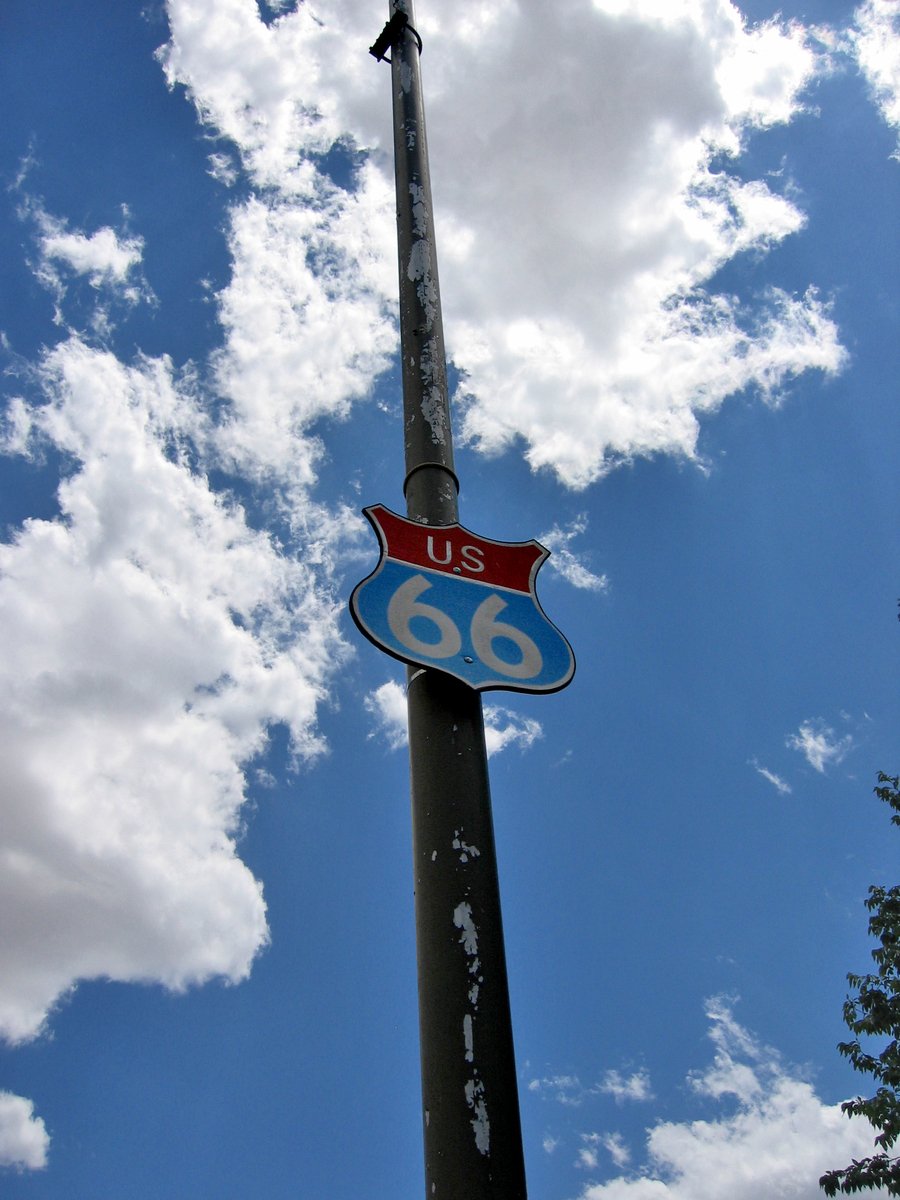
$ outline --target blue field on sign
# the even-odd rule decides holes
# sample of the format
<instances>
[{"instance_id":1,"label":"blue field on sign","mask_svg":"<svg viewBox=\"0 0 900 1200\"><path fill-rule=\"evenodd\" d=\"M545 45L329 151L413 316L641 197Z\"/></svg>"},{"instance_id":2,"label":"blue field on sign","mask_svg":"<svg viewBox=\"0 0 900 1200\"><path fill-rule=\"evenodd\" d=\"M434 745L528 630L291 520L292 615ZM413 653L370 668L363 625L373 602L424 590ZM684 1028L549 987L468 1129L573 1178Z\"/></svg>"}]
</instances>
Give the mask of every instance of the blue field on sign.
<instances>
[{"instance_id":1,"label":"blue field on sign","mask_svg":"<svg viewBox=\"0 0 900 1200\"><path fill-rule=\"evenodd\" d=\"M553 691L567 684L575 667L568 642L544 615L532 596L387 559L377 572L357 587L353 600L356 617L367 636L387 652L407 662L442 669L477 689L506 689L524 691ZM397 595L412 596L411 606L398 605Z\"/></svg>"}]
</instances>

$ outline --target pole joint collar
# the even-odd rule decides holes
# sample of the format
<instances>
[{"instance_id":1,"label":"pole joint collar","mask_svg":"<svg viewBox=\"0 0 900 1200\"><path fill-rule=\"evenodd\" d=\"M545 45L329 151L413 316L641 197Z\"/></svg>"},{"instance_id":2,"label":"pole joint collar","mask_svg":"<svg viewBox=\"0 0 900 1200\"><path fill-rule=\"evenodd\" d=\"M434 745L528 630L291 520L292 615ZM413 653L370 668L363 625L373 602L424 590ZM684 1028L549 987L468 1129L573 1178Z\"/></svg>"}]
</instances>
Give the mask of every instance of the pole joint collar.
<instances>
[{"instance_id":1,"label":"pole joint collar","mask_svg":"<svg viewBox=\"0 0 900 1200\"><path fill-rule=\"evenodd\" d=\"M439 469L447 473L453 481L457 495L460 493L460 485L458 477L453 469L445 463L438 461L427 461L419 463L408 471L405 477L403 485L403 493L405 498L410 480L415 473L426 468L434 468Z\"/></svg>"}]
</instances>

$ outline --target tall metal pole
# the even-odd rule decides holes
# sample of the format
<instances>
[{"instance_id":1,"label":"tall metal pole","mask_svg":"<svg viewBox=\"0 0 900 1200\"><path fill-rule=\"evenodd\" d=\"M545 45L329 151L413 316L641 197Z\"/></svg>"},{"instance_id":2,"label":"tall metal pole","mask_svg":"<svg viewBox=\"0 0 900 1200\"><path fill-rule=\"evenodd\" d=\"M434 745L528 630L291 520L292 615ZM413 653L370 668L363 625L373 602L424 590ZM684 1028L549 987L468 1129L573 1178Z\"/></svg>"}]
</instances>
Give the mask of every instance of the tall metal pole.
<instances>
[{"instance_id":1,"label":"tall metal pole","mask_svg":"<svg viewBox=\"0 0 900 1200\"><path fill-rule=\"evenodd\" d=\"M408 707L426 1188L426 1200L525 1200L526 1188L508 987L481 700L479 693L439 670L408 668ZM406 474L404 487L409 518L428 526L456 523L458 483L455 472L419 59L421 49L411 0L391 0L391 19L380 40L391 56L400 285L400 309Z\"/></svg>"}]
</instances>

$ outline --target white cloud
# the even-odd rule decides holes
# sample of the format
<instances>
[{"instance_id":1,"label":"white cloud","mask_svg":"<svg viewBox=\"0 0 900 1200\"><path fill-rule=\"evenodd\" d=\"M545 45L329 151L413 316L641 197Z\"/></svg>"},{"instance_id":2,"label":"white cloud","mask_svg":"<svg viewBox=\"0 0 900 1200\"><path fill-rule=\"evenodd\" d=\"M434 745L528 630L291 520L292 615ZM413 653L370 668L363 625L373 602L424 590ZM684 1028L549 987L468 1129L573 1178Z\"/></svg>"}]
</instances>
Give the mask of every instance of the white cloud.
<instances>
[{"instance_id":1,"label":"white cloud","mask_svg":"<svg viewBox=\"0 0 900 1200\"><path fill-rule=\"evenodd\" d=\"M776 773L761 765L755 760L751 760L751 764L760 776L761 776L774 786L779 793L783 795L787 795L792 793L791 785Z\"/></svg>"},{"instance_id":2,"label":"white cloud","mask_svg":"<svg viewBox=\"0 0 900 1200\"><path fill-rule=\"evenodd\" d=\"M484 708L485 736L488 757L501 752L508 747L514 746L524 751L530 748L533 743L543 735L542 725L536 719L523 716L503 706L486 704Z\"/></svg>"},{"instance_id":3,"label":"white cloud","mask_svg":"<svg viewBox=\"0 0 900 1200\"><path fill-rule=\"evenodd\" d=\"M55 223L50 229L46 229L41 239L41 248L45 256L49 259L64 263L75 273L88 275L95 287L106 282L123 283L135 267L142 261L143 239L136 237L121 239L111 227L105 226L90 235L66 232Z\"/></svg>"},{"instance_id":4,"label":"white cloud","mask_svg":"<svg viewBox=\"0 0 900 1200\"><path fill-rule=\"evenodd\" d=\"M548 567L554 570L576 588L600 592L607 591L609 584L607 576L595 574L587 567L570 547L572 541L587 530L587 517L583 513L570 522L566 528L555 525L536 539L552 552L547 562Z\"/></svg>"},{"instance_id":5,"label":"white cloud","mask_svg":"<svg viewBox=\"0 0 900 1200\"><path fill-rule=\"evenodd\" d=\"M522 436L531 465L550 467L571 486L583 486L621 459L663 451L695 456L699 413L715 409L727 395L750 385L776 391L789 376L814 365L833 370L841 362L833 325L813 294L798 299L774 292L751 312L731 298L702 291L719 266L747 250L761 251L802 227L803 215L761 181L741 182L709 165L717 149L737 153L743 129L787 118L815 63L798 30L768 26L750 32L730 4L672 5L670 14L564 4L507 17L503 31L478 52L465 89L446 89L429 105L435 161L468 162L468 171L437 175L438 208L446 211L450 237L441 241L449 343L474 398L466 413L463 433L488 452L504 449ZM564 70L542 50L549 35L573 47Z\"/></svg>"},{"instance_id":6,"label":"white cloud","mask_svg":"<svg viewBox=\"0 0 900 1200\"><path fill-rule=\"evenodd\" d=\"M604 1133L584 1133L580 1135L581 1143L575 1165L581 1169L595 1170L599 1167L600 1159L599 1150L603 1149L607 1151L616 1167L622 1168L628 1165L631 1157L630 1152L620 1132Z\"/></svg>"},{"instance_id":7,"label":"white cloud","mask_svg":"<svg viewBox=\"0 0 900 1200\"><path fill-rule=\"evenodd\" d=\"M208 155L209 175L227 187L232 187L239 177L239 172L232 158L227 154L219 152Z\"/></svg>"},{"instance_id":8,"label":"white cloud","mask_svg":"<svg viewBox=\"0 0 900 1200\"><path fill-rule=\"evenodd\" d=\"M879 108L886 122L900 132L900 9L895 0L866 0L854 13L855 29L851 31L851 38L859 66L872 88ZM894 156L900 155L900 144Z\"/></svg>"},{"instance_id":9,"label":"white cloud","mask_svg":"<svg viewBox=\"0 0 900 1200\"><path fill-rule=\"evenodd\" d=\"M751 1103L764 1089L759 1076L779 1069L777 1053L770 1047L764 1046L735 1020L732 1010L732 999L725 997L713 997L707 1002L706 1013L711 1022L709 1037L715 1048L713 1063L703 1071L691 1073L687 1080L697 1093L719 1100L724 1096L733 1096L743 1103Z\"/></svg>"},{"instance_id":10,"label":"white cloud","mask_svg":"<svg viewBox=\"0 0 900 1200\"><path fill-rule=\"evenodd\" d=\"M108 225L89 233L70 230L66 221L47 213L40 202L26 197L20 214L36 223L38 258L34 268L36 276L55 298L57 323L64 324L62 308L70 279L85 276L94 292L103 293L103 298L94 297L93 327L104 333L109 327L109 301L114 300L131 307L142 301L152 301L154 297L141 271L144 243L141 237L118 232Z\"/></svg>"},{"instance_id":11,"label":"white cloud","mask_svg":"<svg viewBox=\"0 0 900 1200\"><path fill-rule=\"evenodd\" d=\"M310 171L298 162L298 151L326 151L342 132L334 117L325 61L340 54L340 19L346 13L336 13L327 26L303 4L272 26L262 22L256 0L221 0L212 10L200 0L169 0L168 9L172 37L159 54L169 83L187 85L201 117L239 148L246 168L259 184L290 190L294 182L303 188ZM345 34L353 42L344 53L349 57L359 38L359 20L346 23ZM365 57L357 57L356 64L365 66Z\"/></svg>"},{"instance_id":12,"label":"white cloud","mask_svg":"<svg viewBox=\"0 0 900 1200\"><path fill-rule=\"evenodd\" d=\"M616 1070L608 1070L600 1082L590 1086L585 1086L577 1075L559 1073L531 1079L528 1084L528 1090L568 1107L579 1107L587 1097L599 1094L611 1095L619 1105L627 1101L639 1102L654 1099L648 1072L643 1068L627 1076Z\"/></svg>"},{"instance_id":13,"label":"white cloud","mask_svg":"<svg viewBox=\"0 0 900 1200\"><path fill-rule=\"evenodd\" d=\"M214 434L219 452L230 468L255 479L266 479L293 489L296 509L306 503L306 490L314 481L322 444L309 430L321 417L344 418L352 401L369 393L378 374L387 367L395 342L391 303L385 297L397 285L386 248L393 224L391 192L377 171L364 168L357 191L349 195L318 177L301 203L256 196L232 208L229 244L233 259L232 278L219 297L220 317L227 340L214 359L216 389L231 402L225 418Z\"/></svg>"},{"instance_id":14,"label":"white cloud","mask_svg":"<svg viewBox=\"0 0 900 1200\"><path fill-rule=\"evenodd\" d=\"M716 1049L713 1065L689 1078L695 1092L717 1102L728 1101L728 1110L713 1118L681 1122L658 1122L648 1130L646 1162L632 1173L584 1187L578 1200L756 1200L763 1196L777 1196L784 1200L819 1200L818 1178L826 1171L872 1151L873 1130L863 1121L848 1121L837 1105L825 1105L809 1084L787 1069L773 1050L764 1046L735 1021L728 1003L718 998L710 1002L711 1036Z\"/></svg>"},{"instance_id":15,"label":"white cloud","mask_svg":"<svg viewBox=\"0 0 900 1200\"><path fill-rule=\"evenodd\" d=\"M853 736L848 734L840 738L831 727L821 718L815 718L801 723L798 733L787 736L786 745L802 753L810 765L817 771L824 774L827 766L839 764L854 746Z\"/></svg>"},{"instance_id":16,"label":"white cloud","mask_svg":"<svg viewBox=\"0 0 900 1200\"><path fill-rule=\"evenodd\" d=\"M0 825L0 1034L13 1042L36 1036L56 1000L83 978L158 981L176 990L216 976L235 982L243 978L268 936L261 886L236 854L245 784L242 768L265 746L267 724L284 722L298 756L314 756L321 748L314 721L331 671L346 653L328 580L328 555L284 556L269 537L250 529L240 508L216 496L188 464L207 438L206 421L187 380L179 383L165 359L128 366L72 337L47 356L41 368L46 404L19 404L18 444L47 438L73 465L59 489L60 519L28 521L0 551L0 614L5 648L0 674L3 821Z\"/></svg>"},{"instance_id":17,"label":"white cloud","mask_svg":"<svg viewBox=\"0 0 900 1200\"><path fill-rule=\"evenodd\" d=\"M34 1107L31 1101L6 1091L0 1091L0 1168L15 1168L19 1170L39 1170L46 1166L49 1140L44 1121L34 1115Z\"/></svg>"},{"instance_id":18,"label":"white cloud","mask_svg":"<svg viewBox=\"0 0 900 1200\"><path fill-rule=\"evenodd\" d=\"M576 1107L582 1103L587 1091L577 1076L565 1074L557 1074L545 1077L533 1077L528 1084L528 1090L544 1097L548 1097L565 1106Z\"/></svg>"},{"instance_id":19,"label":"white cloud","mask_svg":"<svg viewBox=\"0 0 900 1200\"><path fill-rule=\"evenodd\" d=\"M844 360L834 324L814 290L794 297L777 290L740 299L706 290L720 266L749 251L757 254L803 227L797 207L760 180L741 180L722 167L722 155L738 155L745 132L790 120L819 64L801 26L771 22L749 28L730 0L661 4L565 1L540 11L501 0L459 0L450 10L423 12L419 25L428 46L426 81L448 345L465 378L462 435L490 454L523 439L531 466L552 468L571 487L582 487L622 460L663 451L696 458L699 414L715 410L729 394L751 387L773 402L788 379L808 369L838 370ZM287 395L298 334L313 347L304 393L328 394L327 411L344 412L389 347L387 316L395 290L388 178L390 135L387 72L366 55L375 33L370 5L344 0L314 14L306 4L266 25L254 0L221 0L212 11L198 0L169 0L172 39L161 55L169 82L185 84L205 122L234 143L251 178L270 193L234 211L235 245L272 245L267 267L247 247L236 256L236 282L223 297L226 324L235 319L243 331L224 356L242 379L222 385L235 400L234 447L258 447L256 404L265 384ZM315 160L341 138L371 153L353 198L338 193L317 169ZM338 286L324 296L275 245L296 246L298 233L314 275L334 252L340 270L325 273ZM565 66L543 52L549 36L568 46ZM276 319L251 299L274 285ZM337 382L332 393L317 380L321 365ZM285 401L282 428L299 414Z\"/></svg>"},{"instance_id":20,"label":"white cloud","mask_svg":"<svg viewBox=\"0 0 900 1200\"><path fill-rule=\"evenodd\" d=\"M408 745L407 714L407 703L405 689L396 681L387 681L364 698L364 708L376 721L375 729L368 735L372 737L379 735L385 738L391 751L400 749Z\"/></svg>"},{"instance_id":21,"label":"white cloud","mask_svg":"<svg viewBox=\"0 0 900 1200\"><path fill-rule=\"evenodd\" d=\"M602 1145L609 1153L615 1166L622 1168L628 1165L631 1155L621 1134L615 1132L603 1135L600 1140Z\"/></svg>"},{"instance_id":22,"label":"white cloud","mask_svg":"<svg viewBox=\"0 0 900 1200\"><path fill-rule=\"evenodd\" d=\"M619 1105L627 1101L639 1102L654 1099L649 1075L646 1069L643 1068L626 1077L617 1070L607 1071L597 1088L600 1093L611 1095Z\"/></svg>"},{"instance_id":23,"label":"white cloud","mask_svg":"<svg viewBox=\"0 0 900 1200\"><path fill-rule=\"evenodd\" d=\"M560 1143L559 1139L548 1134L544 1136L542 1143L542 1147L547 1155L552 1155L558 1147Z\"/></svg>"},{"instance_id":24,"label":"white cloud","mask_svg":"<svg viewBox=\"0 0 900 1200\"><path fill-rule=\"evenodd\" d=\"M407 746L407 702L404 688L395 681L388 681L364 698L365 709L375 719L375 728L369 737L377 735L384 737L392 751ZM512 746L526 751L542 734L542 728L539 722L501 706L484 705L485 737L488 756L492 756Z\"/></svg>"},{"instance_id":25,"label":"white cloud","mask_svg":"<svg viewBox=\"0 0 900 1200\"><path fill-rule=\"evenodd\" d=\"M307 156L324 152L345 134L331 112L330 86L339 60L355 79L369 77L358 64L374 63L361 41L373 15L358 4L358 18L326 24L304 4L266 24L254 0L223 0L212 9L193 0L173 0L168 4L172 38L160 55L170 85L185 85L203 121L233 144L256 192L231 207L228 239L233 263L230 281L217 298L226 342L213 362L217 391L229 401L224 419L215 432L216 449L229 469L277 487L295 518L300 520L324 445L310 428L323 417L343 419L353 403L367 396L396 349L396 289L394 196L392 179L372 162L360 163L351 192L338 187ZM220 150L209 158L213 174L230 186L236 168ZM351 41L361 54L352 64L348 58Z\"/></svg>"},{"instance_id":26,"label":"white cloud","mask_svg":"<svg viewBox=\"0 0 900 1200\"><path fill-rule=\"evenodd\" d=\"M598 1150L601 1140L599 1134L594 1133L590 1134L581 1134L582 1145L579 1149L576 1164L579 1168L592 1170L597 1168L599 1160Z\"/></svg>"}]
</instances>

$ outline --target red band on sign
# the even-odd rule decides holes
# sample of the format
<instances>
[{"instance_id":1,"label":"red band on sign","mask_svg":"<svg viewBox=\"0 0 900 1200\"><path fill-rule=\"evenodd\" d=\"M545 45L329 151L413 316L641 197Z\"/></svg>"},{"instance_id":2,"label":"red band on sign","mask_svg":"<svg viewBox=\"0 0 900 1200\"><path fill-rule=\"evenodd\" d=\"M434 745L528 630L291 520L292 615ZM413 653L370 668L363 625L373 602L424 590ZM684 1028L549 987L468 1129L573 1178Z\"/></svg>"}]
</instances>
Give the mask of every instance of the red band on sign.
<instances>
[{"instance_id":1,"label":"red band on sign","mask_svg":"<svg viewBox=\"0 0 900 1200\"><path fill-rule=\"evenodd\" d=\"M458 524L443 526L422 525L399 516L382 505L375 505L363 510L379 532L388 557L422 568L493 586L531 593L534 568L547 556L547 551L536 542L506 543L492 541L476 535Z\"/></svg>"}]
</instances>

